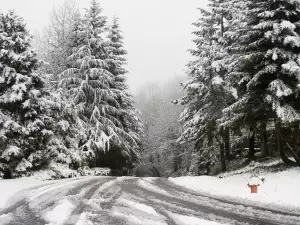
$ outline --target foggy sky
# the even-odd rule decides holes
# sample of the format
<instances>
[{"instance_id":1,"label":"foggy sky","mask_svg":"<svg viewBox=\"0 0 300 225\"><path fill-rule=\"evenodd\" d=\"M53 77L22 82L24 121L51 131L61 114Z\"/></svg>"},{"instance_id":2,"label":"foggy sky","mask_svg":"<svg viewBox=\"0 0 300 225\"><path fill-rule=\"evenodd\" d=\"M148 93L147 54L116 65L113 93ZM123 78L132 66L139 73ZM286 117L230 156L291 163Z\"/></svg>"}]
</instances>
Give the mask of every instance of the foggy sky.
<instances>
[{"instance_id":1,"label":"foggy sky","mask_svg":"<svg viewBox=\"0 0 300 225\"><path fill-rule=\"evenodd\" d=\"M197 8L206 6L207 0L99 0L101 7L104 9L103 14L109 17L109 23L111 23L112 17L116 14L120 19L120 25L123 32L125 48L128 50L128 82L132 91L135 92L140 85L152 81L165 80L175 75L184 75L185 64L191 59L187 49L195 47L192 42L193 37L190 33L194 30L192 24L200 17ZM5 12L9 9L15 9L18 14L23 17L29 28L33 34L37 31L42 31L43 27L47 26L53 6L58 4L62 4L65 0L0 0L0 11ZM81 8L85 8L89 6L89 0L78 0Z\"/></svg>"}]
</instances>

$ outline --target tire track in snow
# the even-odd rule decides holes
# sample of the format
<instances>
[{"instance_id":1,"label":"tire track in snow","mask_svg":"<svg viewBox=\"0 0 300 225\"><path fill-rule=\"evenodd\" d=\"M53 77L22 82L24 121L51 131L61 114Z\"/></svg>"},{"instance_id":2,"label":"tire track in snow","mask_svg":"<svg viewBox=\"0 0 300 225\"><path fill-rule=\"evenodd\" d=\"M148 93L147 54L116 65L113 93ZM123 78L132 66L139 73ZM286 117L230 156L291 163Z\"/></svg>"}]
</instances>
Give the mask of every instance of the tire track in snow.
<instances>
[{"instance_id":1,"label":"tire track in snow","mask_svg":"<svg viewBox=\"0 0 300 225\"><path fill-rule=\"evenodd\" d=\"M175 196L186 196L187 199L199 199L201 202L201 199L208 199L210 203L214 203L216 205L224 205L224 209L231 209L233 210L239 208L245 215L246 210L251 216L251 214L257 218L263 218L269 221L269 223L280 224L289 224L294 225L299 223L300 214L295 213L291 212L291 213L288 212L266 207L253 205L251 204L247 204L237 200L227 200L224 198L207 195L202 193L198 193L192 190L183 187L183 188L174 184L166 179L155 179L154 182L158 187L163 188L171 193Z\"/></svg>"},{"instance_id":2,"label":"tire track in snow","mask_svg":"<svg viewBox=\"0 0 300 225\"><path fill-rule=\"evenodd\" d=\"M267 207L262 206L261 207L262 203L257 203L249 201L247 201L247 204L243 202L242 203L243 199L239 200L230 198L231 197L221 197L210 195L211 194L200 193L184 187L179 186L169 181L165 178L162 178L158 179L153 179L154 182L157 186L162 187L167 190L174 194L180 194L182 193L203 198L207 198L211 199L228 204L240 205L241 206L254 208L258 210L271 212L272 213L285 216L289 216L300 217L300 213L290 212L289 211L282 209L278 209L273 206Z\"/></svg>"},{"instance_id":3,"label":"tire track in snow","mask_svg":"<svg viewBox=\"0 0 300 225\"><path fill-rule=\"evenodd\" d=\"M8 225L45 225L44 217L44 213L53 210L64 200L68 201L74 205L74 209L65 224L69 225L73 224L80 225L86 224L117 225L128 224L130 225L137 224L127 219L133 218L138 222L144 220L149 222L154 221L151 225L156 224L164 224L173 225L177 223L170 215L170 213L204 219L210 221L217 221L222 223L240 225L244 224L267 225L294 225L299 224L299 218L291 214L283 212L273 211L259 207L251 206L233 201L215 198L201 193L197 193L178 186L165 179L113 178L111 177L91 177L82 179L58 182L54 184L50 184L32 189L31 195L16 203L12 206L0 212L0 216L6 214L11 214L14 218ZM157 215L151 215L149 208L153 208ZM79 220L86 221L81 224Z\"/></svg>"},{"instance_id":4,"label":"tire track in snow","mask_svg":"<svg viewBox=\"0 0 300 225\"><path fill-rule=\"evenodd\" d=\"M114 205L117 199L121 196L122 192L122 188L123 182L125 178L114 178L114 180L111 180L105 183L101 186L95 189L93 193L89 197L85 203L85 207L83 207L77 212L76 219L73 218L68 225L77 224L81 225L82 222L79 219L84 216L84 224L92 224L99 225L97 224L106 225L121 225L126 223L118 218L114 218L109 215L109 212Z\"/></svg>"},{"instance_id":5,"label":"tire track in snow","mask_svg":"<svg viewBox=\"0 0 300 225\"><path fill-rule=\"evenodd\" d=\"M67 220L69 221L65 224L67 225L70 224L76 224L79 220L82 213L87 210L91 207L90 200L91 202L92 197L99 189L103 189L105 186L109 187L110 185L108 184L112 183L113 184L116 178L103 178L105 179L100 181L102 182L98 182L91 187L85 194L82 198L78 199L76 199L77 203L77 207L76 208L73 212L72 214L74 214Z\"/></svg>"},{"instance_id":6,"label":"tire track in snow","mask_svg":"<svg viewBox=\"0 0 300 225\"><path fill-rule=\"evenodd\" d=\"M27 200L29 207L38 214L40 212L47 210L47 209L52 207L59 201L66 198L69 198L74 195L79 195L80 193L86 189L84 189L87 185L87 187L91 186L94 181L95 183L95 179L94 177L90 177L88 178L82 179L80 180L72 181L65 183L61 183L58 185L54 186L50 186L50 187L46 189L42 189L41 191L37 190L35 190L33 195L28 197ZM81 193L82 196L85 193Z\"/></svg>"},{"instance_id":7,"label":"tire track in snow","mask_svg":"<svg viewBox=\"0 0 300 225\"><path fill-rule=\"evenodd\" d=\"M173 199L176 205L187 206L188 209L192 209L196 212L200 210L201 212L205 212L207 214L212 214L221 216L221 218L235 219L238 223L242 222L250 224L273 225L281 225L285 224L292 225L299 223L299 217L292 214L292 215L281 212L277 214L265 209L257 208L253 206L243 205L235 202L225 201L220 200L216 198L212 198L198 193L194 193L189 190L172 185L166 179L161 178L157 179L146 180L150 185L154 185L155 188L159 190L161 189L168 192L168 194L164 195L161 193L157 193L157 195L164 196L168 199ZM146 189L154 194L155 190L153 191ZM169 197L174 196L171 198Z\"/></svg>"},{"instance_id":8,"label":"tire track in snow","mask_svg":"<svg viewBox=\"0 0 300 225\"><path fill-rule=\"evenodd\" d=\"M145 183L150 181L142 179L144 180L137 179L134 184L130 184L125 188L126 193L133 195L144 200L141 200L142 203L147 204L151 206L162 216L166 217L166 223L172 225L176 224L173 219L169 216L168 212L172 212L177 214L188 215L186 214L196 217L208 220L219 221L225 221L228 223L229 220L224 216L220 216L211 209L207 209L204 211L199 210L202 205L197 205L181 199L177 196L173 196L163 188L155 187L149 182L147 187ZM238 223L240 225L243 223Z\"/></svg>"},{"instance_id":9,"label":"tire track in snow","mask_svg":"<svg viewBox=\"0 0 300 225\"><path fill-rule=\"evenodd\" d=\"M38 196L34 194L33 198L28 197L24 199L16 204L1 212L1 214L12 213L13 219L8 225L45 225L46 223L43 217L45 212L49 211L50 208L57 204L58 201L62 199L76 198L80 197L80 193L84 190L85 186L87 193L91 187L92 188L97 185L97 187L108 180L108 178L103 178L101 179L92 177L92 178L76 180L77 182L72 181L65 183L61 184L50 185L46 185L47 187L42 186L39 193L37 188L33 190L38 192ZM32 201L37 201L33 206L39 206L39 208L32 207ZM53 193L49 194L50 190ZM96 181L98 182L92 185ZM53 195L57 197L53 198Z\"/></svg>"}]
</instances>

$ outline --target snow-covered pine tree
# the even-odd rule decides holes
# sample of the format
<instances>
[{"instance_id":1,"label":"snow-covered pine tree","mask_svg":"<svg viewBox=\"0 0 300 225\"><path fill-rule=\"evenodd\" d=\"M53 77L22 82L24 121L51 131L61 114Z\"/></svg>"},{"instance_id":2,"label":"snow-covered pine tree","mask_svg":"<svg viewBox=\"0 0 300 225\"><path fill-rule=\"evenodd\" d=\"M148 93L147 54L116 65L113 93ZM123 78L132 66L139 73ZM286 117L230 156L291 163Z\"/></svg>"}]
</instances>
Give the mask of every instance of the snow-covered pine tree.
<instances>
[{"instance_id":1,"label":"snow-covered pine tree","mask_svg":"<svg viewBox=\"0 0 300 225\"><path fill-rule=\"evenodd\" d=\"M83 22L85 25L88 24L92 27L90 27L91 34L87 34L85 35L90 35L91 41L90 45L96 57L102 60L106 59L107 55L107 53L105 50L105 46L106 42L105 38L105 34L107 31L107 17L103 15L103 10L100 6L99 2L96 0L92 0L90 8L86 10L86 14L84 15Z\"/></svg>"},{"instance_id":2,"label":"snow-covered pine tree","mask_svg":"<svg viewBox=\"0 0 300 225\"><path fill-rule=\"evenodd\" d=\"M49 139L54 133L46 127L47 116L43 112L43 107L41 97L43 94L43 81L39 75L35 71L38 65L38 61L35 52L30 50L31 38L26 28L22 18L18 17L12 10L5 15L0 13L0 176L7 178L24 174L29 170L41 167L45 160L43 151Z\"/></svg>"},{"instance_id":3,"label":"snow-covered pine tree","mask_svg":"<svg viewBox=\"0 0 300 225\"><path fill-rule=\"evenodd\" d=\"M41 99L44 109L44 113L48 116L46 124L49 129L54 133L45 147L45 154L48 162L47 169L52 171L50 175L54 178L67 178L76 175L79 168L85 166L84 158L78 146L78 140L85 135L83 127L77 123L77 115L72 105L62 89L58 89L54 91L52 85L50 84L52 80L45 78L45 89L48 93Z\"/></svg>"},{"instance_id":4,"label":"snow-covered pine tree","mask_svg":"<svg viewBox=\"0 0 300 225\"><path fill-rule=\"evenodd\" d=\"M226 109L224 112L230 112L241 117L245 122L254 128L258 122L265 129L264 122L276 119L276 127L278 132L280 122L288 123L298 121L300 117L299 110L299 58L300 44L299 30L300 10L299 1L293 0L256 0L254 1L246 1L248 12L246 13L248 25L243 29L236 30L239 37L235 45L235 49L238 57L234 64L234 71L231 75L233 80L238 80L239 88L239 100ZM290 162L284 153L281 147L280 150L282 158L288 163ZM291 148L291 153L300 164L299 158ZM276 134L279 142L282 138L280 132ZM278 146L283 145L280 142Z\"/></svg>"},{"instance_id":5,"label":"snow-covered pine tree","mask_svg":"<svg viewBox=\"0 0 300 225\"><path fill-rule=\"evenodd\" d=\"M84 34L82 30L83 28L83 19L81 14L79 13L78 13L73 24L71 29L70 40L68 47L71 51L69 56L68 54L68 57L72 55L74 52L81 44L84 40ZM69 67L72 67L73 64L71 60L68 60L70 64Z\"/></svg>"},{"instance_id":6,"label":"snow-covered pine tree","mask_svg":"<svg viewBox=\"0 0 300 225\"><path fill-rule=\"evenodd\" d=\"M123 36L122 38L119 22L117 17L115 16L113 19L113 23L110 29L109 28L108 40L106 44L107 53L108 57L108 64L109 70L114 76L114 80L115 80L113 88L123 91L128 89L128 87L126 83L126 78L125 73L126 75L127 71L124 67L126 63L126 61L125 57L127 53L128 52L124 49L123 42Z\"/></svg>"},{"instance_id":7,"label":"snow-covered pine tree","mask_svg":"<svg viewBox=\"0 0 300 225\"><path fill-rule=\"evenodd\" d=\"M75 64L61 74L62 78L60 86L65 88L70 99L76 108L79 116L76 122L85 128L85 136L80 141L80 147L87 157L94 160L97 152L102 151L109 150L111 145L125 146L124 150L129 156L132 152L128 149L134 149L137 144L135 138L124 130L123 124L119 119L123 113L118 102L118 92L113 88L114 76L109 70L107 53L105 47L105 43L106 17L101 15L102 10L97 2L93 0L91 6L87 11L77 30L77 38L81 39L78 46L74 46L73 53L70 58Z\"/></svg>"},{"instance_id":8,"label":"snow-covered pine tree","mask_svg":"<svg viewBox=\"0 0 300 225\"><path fill-rule=\"evenodd\" d=\"M47 127L53 131L53 134L46 146L44 155L48 162L47 169L49 169L51 176L57 178L66 178L75 175L78 168L87 165L79 148L79 140L85 137L85 130L81 123L77 123L78 116L71 101L66 97L68 97L63 89L58 87L58 74L49 74L46 72L55 72L57 68L56 59L52 60L48 60L49 64L44 67L43 61L38 69L38 72L42 77L45 83L44 91L48 94L42 97L42 101L44 108L44 113L48 116ZM62 28L62 23L59 27L68 31L66 39L61 41L65 43L62 45L56 44L57 48L61 49L64 48L64 54L70 55L73 48L78 47L83 39L80 36L82 20L81 19L81 15L78 13L72 22L72 27ZM54 21L58 22L64 16L69 18L72 7L68 9L67 5L75 2L72 0L66 0L64 6L54 13L61 13L59 17ZM66 58L62 63L63 67L59 69L71 67L76 64L73 62ZM61 30L57 30L57 35L58 35L64 32ZM57 57L55 52L54 56L50 53L49 57ZM49 53L49 49L46 49L44 53ZM70 13L66 13L63 9L64 9ZM58 56L62 52L57 52ZM67 26L71 26L69 22Z\"/></svg>"},{"instance_id":9,"label":"snow-covered pine tree","mask_svg":"<svg viewBox=\"0 0 300 225\"><path fill-rule=\"evenodd\" d=\"M229 87L225 82L226 68L224 65L224 59L227 54L224 48L222 36L225 30L225 24L222 16L215 10L218 4L216 0L211 0L209 6L209 10L200 9L201 13L201 17L198 22L194 23L197 29L194 33L197 37L195 41L197 48L189 51L196 59L188 64L189 74L192 78L185 84L184 89L187 94L181 99L174 102L178 104L188 105L181 117L181 121L185 122L184 131L179 141L186 142L195 141L195 149L196 151L194 159L196 168L194 171L207 169L218 161L219 149L222 156L222 160L224 162L224 142L220 139L222 128L219 131L217 121L222 115L222 110L227 106L227 102L234 97ZM223 170L225 166L223 163Z\"/></svg>"},{"instance_id":10,"label":"snow-covered pine tree","mask_svg":"<svg viewBox=\"0 0 300 225\"><path fill-rule=\"evenodd\" d=\"M112 26L109 30L108 39L106 46L108 68L109 72L113 75L113 79L109 87L114 91L117 96L117 101L119 105L119 110L120 114L116 115L121 123L125 132L127 132L130 136L134 138L137 143L140 143L141 122L137 116L137 111L134 106L133 96L130 94L128 86L126 82L126 75L127 71L124 67L126 63L126 58L127 52L124 48L122 32L121 32L119 23L117 17L114 17ZM131 148L133 155L137 152L136 146L131 146ZM126 149L126 146L120 145L122 146L117 146L121 149ZM137 159L137 154L133 157Z\"/></svg>"},{"instance_id":11,"label":"snow-covered pine tree","mask_svg":"<svg viewBox=\"0 0 300 225\"><path fill-rule=\"evenodd\" d=\"M236 48L240 47L239 46L239 39L240 35L244 32L247 24L247 14L248 5L249 1L229 0L224 1L216 1L213 7L213 11L223 19L224 26L224 30L221 43L226 52L227 53L225 57L221 59L221 62L224 67L226 72L224 78L224 83L226 84L227 88L231 93L233 98L230 98L227 102L228 105L231 105L236 102L241 94L241 90L239 84L239 74L232 75L237 62L236 58L238 58ZM239 148L244 145L247 140L254 140L254 133L249 131L249 126L244 123L244 114L238 113L233 114L233 111L224 110L222 113L222 116L218 121L219 126L225 129L230 129L230 149L235 149ZM254 151L254 144L253 149Z\"/></svg>"}]
</instances>

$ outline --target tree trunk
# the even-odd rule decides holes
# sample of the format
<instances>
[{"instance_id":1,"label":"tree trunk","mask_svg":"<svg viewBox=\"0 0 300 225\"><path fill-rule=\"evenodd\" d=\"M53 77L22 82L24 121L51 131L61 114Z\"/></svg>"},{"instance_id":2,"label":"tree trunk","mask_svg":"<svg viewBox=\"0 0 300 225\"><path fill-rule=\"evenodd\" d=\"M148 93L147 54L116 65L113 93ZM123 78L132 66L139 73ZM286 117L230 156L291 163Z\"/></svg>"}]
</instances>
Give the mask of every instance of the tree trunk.
<instances>
[{"instance_id":1,"label":"tree trunk","mask_svg":"<svg viewBox=\"0 0 300 225\"><path fill-rule=\"evenodd\" d=\"M231 159L230 150L230 132L229 128L226 128L224 131L224 137L225 151L226 159L229 160Z\"/></svg>"},{"instance_id":2,"label":"tree trunk","mask_svg":"<svg viewBox=\"0 0 300 225\"><path fill-rule=\"evenodd\" d=\"M271 155L270 154L268 146L267 128L267 123L265 122L261 122L260 127L260 137L261 147L262 155L263 157L267 157Z\"/></svg>"},{"instance_id":3,"label":"tree trunk","mask_svg":"<svg viewBox=\"0 0 300 225\"><path fill-rule=\"evenodd\" d=\"M277 145L277 141L275 144L276 144L275 150L273 147L269 148L270 156L270 157L274 157L276 150L277 149L278 149ZM274 134L273 134L276 139L276 131L274 131Z\"/></svg>"},{"instance_id":4,"label":"tree trunk","mask_svg":"<svg viewBox=\"0 0 300 225\"><path fill-rule=\"evenodd\" d=\"M250 129L249 144L249 148L248 157L249 159L253 159L255 155L255 135L253 126L251 124Z\"/></svg>"},{"instance_id":5,"label":"tree trunk","mask_svg":"<svg viewBox=\"0 0 300 225\"><path fill-rule=\"evenodd\" d=\"M280 131L279 129L279 133L282 141L286 144L287 148L288 149L295 160L298 166L300 166L300 158L299 158L297 153L290 144L286 141L284 139L281 132Z\"/></svg>"},{"instance_id":6,"label":"tree trunk","mask_svg":"<svg viewBox=\"0 0 300 225\"><path fill-rule=\"evenodd\" d=\"M209 126L208 129L208 145L209 147L213 147L213 133L211 124L207 125Z\"/></svg>"},{"instance_id":7,"label":"tree trunk","mask_svg":"<svg viewBox=\"0 0 300 225\"><path fill-rule=\"evenodd\" d=\"M224 144L225 143L221 142L220 151L221 164L222 172L226 172L226 161L224 148Z\"/></svg>"},{"instance_id":8,"label":"tree trunk","mask_svg":"<svg viewBox=\"0 0 300 225\"><path fill-rule=\"evenodd\" d=\"M220 135L221 139L220 144L220 156L221 166L222 172L226 172L226 165L225 150L225 145L224 140L225 140L224 136L225 134L223 126L220 131Z\"/></svg>"},{"instance_id":9,"label":"tree trunk","mask_svg":"<svg viewBox=\"0 0 300 225\"><path fill-rule=\"evenodd\" d=\"M284 162L288 165L295 166L297 166L297 163L291 160L286 156L284 151L283 142L281 134L281 125L280 121L275 121L275 129L277 141L277 147L280 154L280 156L283 161Z\"/></svg>"},{"instance_id":10,"label":"tree trunk","mask_svg":"<svg viewBox=\"0 0 300 225\"><path fill-rule=\"evenodd\" d=\"M210 122L208 129L208 145L211 152L215 151L214 150L214 137L212 125Z\"/></svg>"},{"instance_id":11,"label":"tree trunk","mask_svg":"<svg viewBox=\"0 0 300 225\"><path fill-rule=\"evenodd\" d=\"M299 167L300 165L300 159L297 154L294 150L287 141L286 143L285 141L285 143L287 146L292 155L296 162Z\"/></svg>"}]
</instances>

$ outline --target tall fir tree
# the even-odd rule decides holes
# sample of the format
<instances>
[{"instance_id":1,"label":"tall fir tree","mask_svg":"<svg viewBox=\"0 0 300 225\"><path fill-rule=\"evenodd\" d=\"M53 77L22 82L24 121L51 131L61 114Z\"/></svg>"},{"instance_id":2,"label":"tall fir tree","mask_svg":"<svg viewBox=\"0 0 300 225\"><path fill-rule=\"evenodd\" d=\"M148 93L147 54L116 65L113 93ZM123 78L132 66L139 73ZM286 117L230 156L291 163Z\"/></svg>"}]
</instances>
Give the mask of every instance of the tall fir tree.
<instances>
[{"instance_id":1,"label":"tall fir tree","mask_svg":"<svg viewBox=\"0 0 300 225\"><path fill-rule=\"evenodd\" d=\"M196 156L194 165L199 168L193 170L204 170L208 168L213 164L221 162L224 170L226 169L225 162L225 146L229 149L229 130L225 131L223 127L219 127L217 121L222 115L222 109L226 108L228 103L234 98L234 92L226 82L226 76L227 72L225 64L225 59L228 55L224 47L224 40L223 35L226 29L224 16L217 11L219 3L219 1L211 0L209 6L209 10L200 9L201 13L201 18L194 24L197 30L193 33L197 36L195 40L196 49L189 51L196 59L188 64L190 79L184 87L187 94L181 99L174 102L178 104L188 105L181 117L181 121L185 122L184 131L179 141L184 142L195 141Z\"/></svg>"},{"instance_id":2,"label":"tall fir tree","mask_svg":"<svg viewBox=\"0 0 300 225\"><path fill-rule=\"evenodd\" d=\"M73 50L73 54L69 57L74 63L71 68L61 73L62 79L59 85L68 91L69 99L73 101L79 115L78 122L85 130L85 135L81 138L80 147L85 153L87 158L95 162L96 155L100 152L110 150L111 146L125 146L124 150L128 155L132 154L130 149L134 149L137 144L135 138L125 130L120 118L123 113L119 103L120 91L116 87L116 78L109 70L110 62L106 48L105 31L107 30L106 25L106 17L102 16L102 10L97 2L93 0L90 7L86 12L83 19L77 26L75 36L72 40L79 40Z\"/></svg>"},{"instance_id":3,"label":"tall fir tree","mask_svg":"<svg viewBox=\"0 0 300 225\"><path fill-rule=\"evenodd\" d=\"M108 40L106 47L108 58L107 60L108 64L108 69L113 76L113 82L111 83L111 87L117 95L117 100L119 104L120 108L119 109L121 113L120 115L117 115L122 124L124 131L134 138L137 143L141 142L140 141L141 123L137 116L137 111L134 106L133 96L130 94L128 84L127 86L126 74L128 71L123 67L127 64L126 58L127 52L124 48L123 39L117 17L114 17L112 27L109 29ZM134 149L131 149L135 155L136 154ZM119 146L121 149L127 146ZM138 146L131 146L135 148Z\"/></svg>"},{"instance_id":4,"label":"tall fir tree","mask_svg":"<svg viewBox=\"0 0 300 225\"><path fill-rule=\"evenodd\" d=\"M47 128L47 122L48 116L44 113L45 107L41 98L44 94L43 88L44 82L36 71L38 64L35 52L30 50L31 38L26 28L22 18L18 17L12 10L5 15L1 13L0 18L0 175L7 178L24 174L29 170L39 168L43 162L43 151L49 139L54 133Z\"/></svg>"},{"instance_id":5,"label":"tall fir tree","mask_svg":"<svg viewBox=\"0 0 300 225\"><path fill-rule=\"evenodd\" d=\"M266 130L266 122L276 120L275 124L277 132L278 145L281 155L285 162L292 163L284 154L281 141L282 137L279 131L281 122L288 124L291 122L299 121L299 91L298 87L299 83L299 63L298 59L299 55L299 30L300 8L298 1L268 0L256 0L254 1L246 1L242 4L247 4L247 26L242 29L235 30L238 38L233 49L237 53L232 74L231 75L232 79L237 81L239 88L239 100L226 109L225 112L239 117L254 130L259 125L262 131ZM300 163L299 157L293 150L289 148L298 163ZM264 154L269 155L268 149L264 149ZM266 138L266 135L262 135L262 139Z\"/></svg>"}]
</instances>

